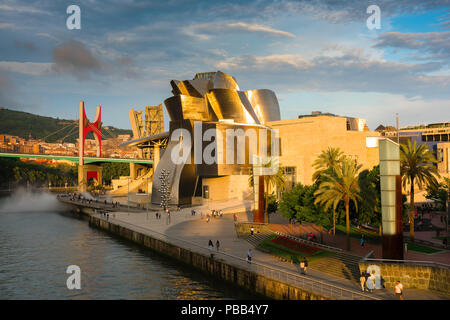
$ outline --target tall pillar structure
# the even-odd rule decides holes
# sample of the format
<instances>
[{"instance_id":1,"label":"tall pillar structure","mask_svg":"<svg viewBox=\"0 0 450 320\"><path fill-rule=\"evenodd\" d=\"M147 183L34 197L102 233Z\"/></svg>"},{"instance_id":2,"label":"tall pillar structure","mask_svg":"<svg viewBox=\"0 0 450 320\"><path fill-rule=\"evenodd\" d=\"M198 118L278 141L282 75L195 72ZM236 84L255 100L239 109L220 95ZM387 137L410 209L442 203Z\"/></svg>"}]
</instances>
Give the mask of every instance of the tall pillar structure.
<instances>
[{"instance_id":1,"label":"tall pillar structure","mask_svg":"<svg viewBox=\"0 0 450 320\"><path fill-rule=\"evenodd\" d=\"M154 147L154 151L153 156L154 154L153 163L153 168L156 168L160 159L160 146L159 144L155 144Z\"/></svg>"},{"instance_id":2,"label":"tall pillar structure","mask_svg":"<svg viewBox=\"0 0 450 320\"><path fill-rule=\"evenodd\" d=\"M379 146L380 172L381 201L382 213L382 259L388 259L403 260L403 235L402 212L402 194L400 168L400 145L389 139L379 139Z\"/></svg>"},{"instance_id":3,"label":"tall pillar structure","mask_svg":"<svg viewBox=\"0 0 450 320\"><path fill-rule=\"evenodd\" d=\"M78 190L81 192L87 191L89 178L93 178L97 184L102 184L102 167L94 164L87 165L84 164L84 147L87 134L92 131L97 145L96 156L101 158L101 106L97 106L96 115L93 123L88 121L85 111L84 101L80 101L79 106L79 155L78 178Z\"/></svg>"}]
</instances>

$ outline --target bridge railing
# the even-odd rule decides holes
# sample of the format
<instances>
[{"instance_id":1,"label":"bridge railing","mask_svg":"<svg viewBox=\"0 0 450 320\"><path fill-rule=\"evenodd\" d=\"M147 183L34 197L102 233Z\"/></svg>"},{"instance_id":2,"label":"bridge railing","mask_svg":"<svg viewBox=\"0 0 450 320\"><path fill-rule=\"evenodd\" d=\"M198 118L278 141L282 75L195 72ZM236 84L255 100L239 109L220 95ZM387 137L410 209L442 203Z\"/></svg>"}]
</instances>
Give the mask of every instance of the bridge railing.
<instances>
[{"instance_id":1,"label":"bridge railing","mask_svg":"<svg viewBox=\"0 0 450 320\"><path fill-rule=\"evenodd\" d=\"M404 264L409 265L407 264L414 265L429 266L441 268L446 269L450 269L450 265L438 262L430 261L407 260L384 259L366 258L366 257L361 260L363 262L370 262L389 263Z\"/></svg>"},{"instance_id":2,"label":"bridge railing","mask_svg":"<svg viewBox=\"0 0 450 320\"><path fill-rule=\"evenodd\" d=\"M54 155L56 154L38 153L29 153L19 152L12 150L1 148L0 149L0 154L8 154L12 156L16 155L18 156L23 155L25 158L25 156L36 157L45 157L66 158L74 158L74 160L78 160L78 154L60 154ZM83 157L86 159L102 159L123 160L145 161L152 161L152 159L138 158L127 158L107 157L85 156Z\"/></svg>"}]
</instances>

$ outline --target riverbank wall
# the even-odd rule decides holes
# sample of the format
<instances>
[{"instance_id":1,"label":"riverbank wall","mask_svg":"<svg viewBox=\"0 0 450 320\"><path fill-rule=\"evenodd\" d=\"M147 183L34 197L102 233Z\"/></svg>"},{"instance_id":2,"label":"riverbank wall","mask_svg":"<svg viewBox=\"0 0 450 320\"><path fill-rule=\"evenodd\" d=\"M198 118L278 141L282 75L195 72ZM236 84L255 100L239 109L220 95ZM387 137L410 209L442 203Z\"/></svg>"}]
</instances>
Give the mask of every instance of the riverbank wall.
<instances>
[{"instance_id":1,"label":"riverbank wall","mask_svg":"<svg viewBox=\"0 0 450 320\"><path fill-rule=\"evenodd\" d=\"M268 278L260 274L225 262L225 261L195 252L191 250L168 242L132 229L92 215L89 218L89 226L98 228L136 243L194 268L204 273L237 286L257 295L260 295L272 299L307 300L330 300L328 298L288 284Z\"/></svg>"}]
</instances>

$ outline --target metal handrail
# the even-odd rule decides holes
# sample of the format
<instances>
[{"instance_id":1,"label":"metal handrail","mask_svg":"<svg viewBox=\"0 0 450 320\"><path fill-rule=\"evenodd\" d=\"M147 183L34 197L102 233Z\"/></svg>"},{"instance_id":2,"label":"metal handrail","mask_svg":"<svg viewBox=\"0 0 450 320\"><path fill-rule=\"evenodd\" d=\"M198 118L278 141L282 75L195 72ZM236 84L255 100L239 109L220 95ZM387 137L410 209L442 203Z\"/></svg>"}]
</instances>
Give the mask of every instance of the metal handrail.
<instances>
[{"instance_id":1,"label":"metal handrail","mask_svg":"<svg viewBox=\"0 0 450 320\"><path fill-rule=\"evenodd\" d=\"M287 234L277 231L275 231L276 234L290 238L297 241L303 242L309 245L314 246L320 247L333 251L344 251L340 248L338 248L322 244L314 242L297 237Z\"/></svg>"},{"instance_id":2,"label":"metal handrail","mask_svg":"<svg viewBox=\"0 0 450 320\"><path fill-rule=\"evenodd\" d=\"M400 263L415 264L419 264L434 265L436 266L445 268L450 269L450 265L438 262L430 261L425 261L409 260L405 260L385 259L365 258L363 258L362 261L374 261L390 263Z\"/></svg>"},{"instance_id":3,"label":"metal handrail","mask_svg":"<svg viewBox=\"0 0 450 320\"><path fill-rule=\"evenodd\" d=\"M322 294L327 295L322 291L325 288L330 290L330 298L343 298L349 296L352 300L356 298L374 300L380 300L380 299L372 296L368 296L355 291L332 285L319 280L312 279L277 268L272 267L262 263L252 260L251 265L262 268L263 275L268 276L278 281L281 281L281 273L283 273L285 278L291 277L295 285L300 286L300 281L303 287L306 287L305 280L311 286L311 290L316 292L318 291ZM120 224L128 225L143 230L158 234L168 239L173 239L181 242L188 243L211 254L221 254L242 262L249 263L246 259L229 254L222 251L212 251L208 248L197 244L188 240L178 238L173 236L169 236L163 233L127 222L118 219L112 218L113 219ZM95 217L105 221L110 221L99 215ZM314 284L318 285L320 290L314 290ZM340 295L333 295L333 290L337 291ZM278 272L278 279L273 275Z\"/></svg>"}]
</instances>

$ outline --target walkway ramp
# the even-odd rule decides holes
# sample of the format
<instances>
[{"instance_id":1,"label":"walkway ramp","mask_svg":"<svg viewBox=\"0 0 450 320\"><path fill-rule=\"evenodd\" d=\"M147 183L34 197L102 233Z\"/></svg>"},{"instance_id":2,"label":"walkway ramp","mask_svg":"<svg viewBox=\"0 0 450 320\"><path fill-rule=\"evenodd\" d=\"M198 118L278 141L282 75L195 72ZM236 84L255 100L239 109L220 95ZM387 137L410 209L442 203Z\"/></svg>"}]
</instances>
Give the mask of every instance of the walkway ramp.
<instances>
[{"instance_id":1,"label":"walkway ramp","mask_svg":"<svg viewBox=\"0 0 450 320\"><path fill-rule=\"evenodd\" d=\"M148 172L138 177L134 180L129 183L129 186L126 184L119 188L108 193L113 196L127 195L128 191L130 193L134 193L138 192L139 189L146 189L148 183L150 185L153 177L153 170L149 170Z\"/></svg>"}]
</instances>

